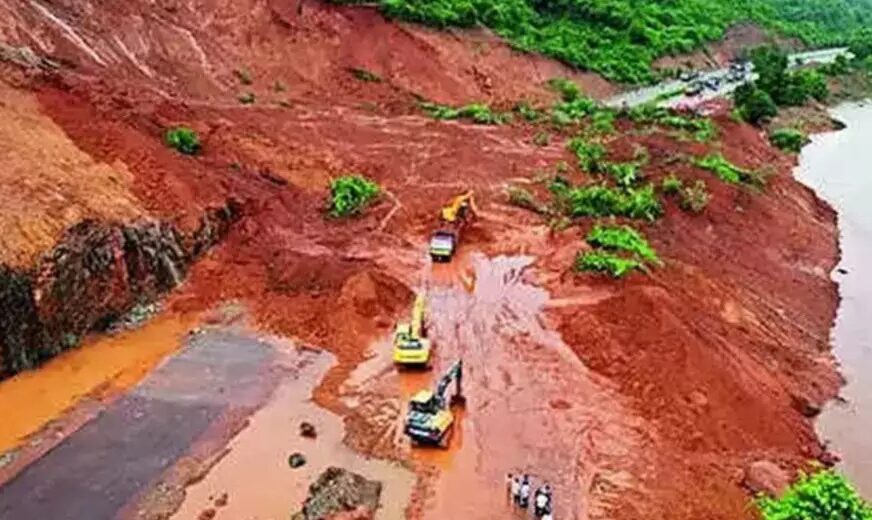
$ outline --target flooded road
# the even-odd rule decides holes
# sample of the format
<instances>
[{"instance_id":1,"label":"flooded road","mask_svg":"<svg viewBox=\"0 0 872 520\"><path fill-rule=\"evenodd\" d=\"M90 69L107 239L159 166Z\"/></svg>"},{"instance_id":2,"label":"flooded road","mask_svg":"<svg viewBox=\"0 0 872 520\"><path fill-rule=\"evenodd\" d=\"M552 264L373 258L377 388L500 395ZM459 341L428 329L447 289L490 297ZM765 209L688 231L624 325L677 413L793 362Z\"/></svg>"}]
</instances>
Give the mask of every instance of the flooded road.
<instances>
[{"instance_id":1,"label":"flooded road","mask_svg":"<svg viewBox=\"0 0 872 520\"><path fill-rule=\"evenodd\" d=\"M837 210L842 259L833 277L839 284L841 301L831 338L846 384L841 393L846 403L834 402L827 407L817 423L823 440L831 441L835 451L844 457L840 467L852 480L865 498L872 498L872 437L867 433L872 424L872 322L869 315L872 304L872 179L872 148L869 137L872 133L872 105L845 104L834 110L833 115L848 125L844 130L815 136L812 143L803 150L795 177L813 189Z\"/></svg>"},{"instance_id":2,"label":"flooded road","mask_svg":"<svg viewBox=\"0 0 872 520\"><path fill-rule=\"evenodd\" d=\"M522 517L507 501L506 474L529 473L535 488L547 481L555 490L556 517L576 520L604 516L610 497L635 484L623 469L636 462L630 454L641 442L642 425L627 412L608 382L591 373L551 328L545 312L551 301L548 293L533 283L532 258L521 256L488 257L474 254L456 259L450 264L432 266L428 289L430 336L435 348L432 372L398 372L391 367L388 340L374 347L374 357L359 368L349 385L368 397L387 394L386 387L399 397L401 413L394 413L394 427L381 429L405 449L421 474L430 476L420 510L424 519L462 518L476 520ZM400 432L407 399L418 390L429 387L458 358L464 360L463 392L467 400L464 408L453 408L458 419L449 449L411 448ZM453 383L447 395L455 393Z\"/></svg>"}]
</instances>

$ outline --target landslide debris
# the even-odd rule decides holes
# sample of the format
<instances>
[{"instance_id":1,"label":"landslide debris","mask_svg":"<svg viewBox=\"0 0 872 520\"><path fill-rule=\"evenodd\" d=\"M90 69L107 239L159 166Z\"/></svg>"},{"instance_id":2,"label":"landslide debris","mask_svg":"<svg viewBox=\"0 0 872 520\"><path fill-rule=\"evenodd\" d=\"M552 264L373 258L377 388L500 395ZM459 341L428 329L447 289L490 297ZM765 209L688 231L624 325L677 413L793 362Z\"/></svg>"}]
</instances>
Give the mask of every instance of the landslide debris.
<instances>
[{"instance_id":1,"label":"landslide debris","mask_svg":"<svg viewBox=\"0 0 872 520\"><path fill-rule=\"evenodd\" d=\"M342 518L371 518L373 513L378 509L382 487L380 482L368 480L360 475L338 467L328 467L309 488L309 493L301 511L292 516L292 520L318 520Z\"/></svg>"},{"instance_id":2,"label":"landslide debris","mask_svg":"<svg viewBox=\"0 0 872 520\"><path fill-rule=\"evenodd\" d=\"M238 203L230 201L225 206L208 211L202 218L198 229L189 236L182 235L172 224L151 219L145 219L127 224L113 223L89 219L80 222L65 231L55 247L42 256L34 269L28 270L0 265L0 376L8 376L32 367L62 351L76 346L83 335L93 330L104 330L135 306L153 300L181 283L191 262L222 238L242 211Z\"/></svg>"}]
</instances>

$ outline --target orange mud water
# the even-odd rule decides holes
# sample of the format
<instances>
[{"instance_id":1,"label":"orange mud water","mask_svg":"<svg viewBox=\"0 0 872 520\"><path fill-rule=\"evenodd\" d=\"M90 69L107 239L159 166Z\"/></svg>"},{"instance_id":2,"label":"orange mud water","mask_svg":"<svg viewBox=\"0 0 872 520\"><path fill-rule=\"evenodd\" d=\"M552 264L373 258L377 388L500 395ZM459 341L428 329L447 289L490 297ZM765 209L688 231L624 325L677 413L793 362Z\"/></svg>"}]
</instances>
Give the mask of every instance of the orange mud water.
<instances>
[{"instance_id":1,"label":"orange mud water","mask_svg":"<svg viewBox=\"0 0 872 520\"><path fill-rule=\"evenodd\" d=\"M38 431L48 422L56 419L65 411L71 408L84 397L100 398L118 394L139 382L167 355L179 348L183 337L197 321L197 316L167 314L156 317L140 328L112 335L92 338L76 349L65 352L49 361L37 370L27 371L0 383L0 415L4 418L0 427L0 451L7 451L15 448L28 436Z\"/></svg>"},{"instance_id":2,"label":"orange mud water","mask_svg":"<svg viewBox=\"0 0 872 520\"><path fill-rule=\"evenodd\" d=\"M412 448L411 457L420 473L434 475L424 498L422 517L433 519L483 519L505 518L512 514L505 490L507 473L529 472L536 487L547 480L555 490L556 513L559 518L582 519L596 513L597 504L588 502L587 491L605 476L618 488L631 483L610 468L617 459L626 458L630 446L640 443L641 421L627 413L610 384L588 371L551 328L544 313L549 303L549 294L531 283L531 257L487 257L476 254L445 265L434 265L428 295L431 339L434 345L434 371L398 373L390 367L389 339L376 346L375 356L353 373L346 389L351 405L385 395L384 387L392 385L404 408L409 397L420 389L430 387L449 365L461 357L464 363L463 391L467 399L465 409L454 407L458 421L449 449ZM402 443L400 412L393 426L373 428Z\"/></svg>"},{"instance_id":3,"label":"orange mud water","mask_svg":"<svg viewBox=\"0 0 872 520\"><path fill-rule=\"evenodd\" d=\"M338 466L382 483L381 507L376 518L390 520L402 518L414 483L414 474L396 464L363 457L343 444L344 430L341 419L316 405L310 398L311 392L332 363L332 357L327 352L302 358L304 362L289 368L294 374L278 387L270 402L251 417L249 426L228 444L229 453L213 468L203 480L187 489L185 502L172 518L176 520L197 520L203 511L213 507L215 499L227 492L228 504L220 508L220 518L259 520L287 518L299 509L307 495L309 485L329 466ZM317 432L317 439L302 438L298 431L302 420L313 424ZM301 452L306 458L306 465L297 469L290 469L287 458L294 452Z\"/></svg>"}]
</instances>

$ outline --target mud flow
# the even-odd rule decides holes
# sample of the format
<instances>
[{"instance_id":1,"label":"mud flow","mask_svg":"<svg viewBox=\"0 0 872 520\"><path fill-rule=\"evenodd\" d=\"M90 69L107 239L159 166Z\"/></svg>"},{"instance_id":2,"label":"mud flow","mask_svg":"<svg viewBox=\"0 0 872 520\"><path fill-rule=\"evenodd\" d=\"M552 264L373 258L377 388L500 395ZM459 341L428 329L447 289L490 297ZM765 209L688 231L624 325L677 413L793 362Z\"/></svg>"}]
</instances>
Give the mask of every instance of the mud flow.
<instances>
[{"instance_id":1,"label":"mud flow","mask_svg":"<svg viewBox=\"0 0 872 520\"><path fill-rule=\"evenodd\" d=\"M397 413L394 428L380 428L406 449L411 449L410 457L420 474L430 475L421 504L422 518L442 519L453 518L488 519L508 517L513 509L508 498L506 474L528 473L533 479L534 488L548 481L555 490L555 512L558 518L585 518L602 503L603 495L593 500L589 492L597 475L609 474L608 468L637 441L631 422L611 388L593 376L550 328L544 313L550 295L531 283L531 258L474 254L447 264L432 265L427 290L430 311L430 331L435 355L432 371L395 371L390 367L389 340L374 347L381 352L357 370L348 384L357 390L349 392L351 403L383 398L392 384L398 394L400 412L414 392L430 386L456 358L464 360L463 390L466 406L454 408L458 419L448 449L409 447L401 434L402 413Z\"/></svg>"}]
</instances>

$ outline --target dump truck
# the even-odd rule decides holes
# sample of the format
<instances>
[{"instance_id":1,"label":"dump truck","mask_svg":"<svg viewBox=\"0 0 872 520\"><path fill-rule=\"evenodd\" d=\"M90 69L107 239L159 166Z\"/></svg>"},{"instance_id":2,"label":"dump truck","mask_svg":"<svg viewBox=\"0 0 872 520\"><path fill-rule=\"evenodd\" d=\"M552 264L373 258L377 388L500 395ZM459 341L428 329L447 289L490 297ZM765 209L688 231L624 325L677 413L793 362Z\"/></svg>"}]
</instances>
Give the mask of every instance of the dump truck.
<instances>
[{"instance_id":1,"label":"dump truck","mask_svg":"<svg viewBox=\"0 0 872 520\"><path fill-rule=\"evenodd\" d=\"M456 360L439 379L434 390L422 390L415 394L410 400L405 422L404 431L414 444L444 447L448 446L455 422L455 416L451 409L452 404L462 405L465 401L462 391L462 360ZM456 390L449 403L445 394L453 381L456 385Z\"/></svg>"},{"instance_id":2,"label":"dump truck","mask_svg":"<svg viewBox=\"0 0 872 520\"><path fill-rule=\"evenodd\" d=\"M416 366L425 367L429 366L431 350L431 343L427 335L427 313L426 298L423 293L419 293L415 298L410 321L399 323L395 331L393 345L393 361L400 366Z\"/></svg>"},{"instance_id":3,"label":"dump truck","mask_svg":"<svg viewBox=\"0 0 872 520\"><path fill-rule=\"evenodd\" d=\"M440 227L432 234L430 242L430 255L434 262L449 262L453 257L457 249L462 233L477 213L474 203L473 192L469 191L452 199L450 203L441 209L440 220Z\"/></svg>"}]
</instances>

